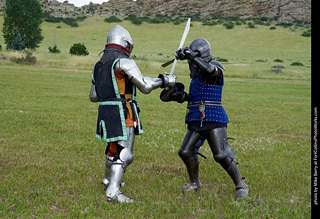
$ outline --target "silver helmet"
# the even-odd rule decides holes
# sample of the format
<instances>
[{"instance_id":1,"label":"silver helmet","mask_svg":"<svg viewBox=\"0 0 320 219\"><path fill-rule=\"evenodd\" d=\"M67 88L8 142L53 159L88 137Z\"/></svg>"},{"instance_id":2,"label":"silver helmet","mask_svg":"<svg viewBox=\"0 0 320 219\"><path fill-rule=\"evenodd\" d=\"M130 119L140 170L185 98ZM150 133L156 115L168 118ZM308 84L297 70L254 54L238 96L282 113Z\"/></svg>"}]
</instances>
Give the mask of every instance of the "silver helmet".
<instances>
[{"instance_id":1,"label":"silver helmet","mask_svg":"<svg viewBox=\"0 0 320 219\"><path fill-rule=\"evenodd\" d=\"M203 58L210 56L211 56L211 49L210 44L206 39L202 38L197 38L199 39L196 39L191 43L189 47L193 52L196 52L201 55L199 56Z\"/></svg>"},{"instance_id":2,"label":"silver helmet","mask_svg":"<svg viewBox=\"0 0 320 219\"><path fill-rule=\"evenodd\" d=\"M115 48L119 49L124 52L129 56L133 48L133 41L129 32L124 28L119 25L116 25L115 27L110 30L109 34L108 34L106 47L111 47ZM117 45L121 47L117 48L118 47L114 45Z\"/></svg>"}]
</instances>

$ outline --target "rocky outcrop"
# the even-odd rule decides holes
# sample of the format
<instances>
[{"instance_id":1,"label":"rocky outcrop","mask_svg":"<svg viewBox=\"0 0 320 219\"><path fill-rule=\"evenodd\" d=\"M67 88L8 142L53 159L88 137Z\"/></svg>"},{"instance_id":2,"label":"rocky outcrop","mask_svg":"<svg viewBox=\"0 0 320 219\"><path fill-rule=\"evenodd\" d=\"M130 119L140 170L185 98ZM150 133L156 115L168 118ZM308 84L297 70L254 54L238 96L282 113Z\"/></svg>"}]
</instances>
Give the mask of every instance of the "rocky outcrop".
<instances>
[{"instance_id":1,"label":"rocky outcrop","mask_svg":"<svg viewBox=\"0 0 320 219\"><path fill-rule=\"evenodd\" d=\"M39 0L44 11L50 12L51 16L60 17L95 16L104 16L108 17L113 15L121 17L127 16L131 14L138 16L153 15L159 14L180 15L193 14L198 13L202 17L219 15L224 16L245 18L252 17L268 17L277 18L277 22L289 22L300 21L308 23L311 23L311 0L239 0L235 1L231 0L149 0L110 0L101 4L95 4L91 3L80 8L68 3L68 1L61 3L54 0ZM5 0L0 0L0 9L4 10Z\"/></svg>"},{"instance_id":2,"label":"rocky outcrop","mask_svg":"<svg viewBox=\"0 0 320 219\"><path fill-rule=\"evenodd\" d=\"M109 0L109 1L101 4L102 10L99 7L94 13L99 14L106 16L112 15L125 16L129 14L134 14L138 16L162 14L189 14L200 13L201 16L211 16L218 15L244 18L253 17L277 17L279 22L292 22L297 20L305 22L311 22L311 0L240 0L236 1L230 0L201 0L203 1L195 0L139 0L135 1L129 0Z\"/></svg>"}]
</instances>

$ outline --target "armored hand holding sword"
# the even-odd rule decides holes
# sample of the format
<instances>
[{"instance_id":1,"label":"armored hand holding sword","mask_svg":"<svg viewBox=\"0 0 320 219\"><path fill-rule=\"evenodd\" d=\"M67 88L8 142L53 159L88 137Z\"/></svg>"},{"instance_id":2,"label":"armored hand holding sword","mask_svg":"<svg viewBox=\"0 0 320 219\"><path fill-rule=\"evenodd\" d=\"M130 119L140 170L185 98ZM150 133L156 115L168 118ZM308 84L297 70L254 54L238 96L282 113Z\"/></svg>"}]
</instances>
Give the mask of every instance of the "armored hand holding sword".
<instances>
[{"instance_id":1,"label":"armored hand holding sword","mask_svg":"<svg viewBox=\"0 0 320 219\"><path fill-rule=\"evenodd\" d=\"M89 97L92 102L100 102L98 113L98 117L96 133L96 137L102 141L103 140L108 143L106 150L105 172L105 176L102 182L106 187L106 194L109 201L116 201L129 203L134 201L132 199L125 196L119 191L122 184L122 178L127 168L134 160L133 149L135 136L143 133L141 122L139 116L139 107L136 101L136 87L143 93L148 94L153 90L160 87L174 87L176 79L174 75L164 75L160 74L158 78L153 78L142 75L135 62L129 57L133 48L133 41L128 31L119 25L116 25L109 33L103 55L99 61L95 64L92 76L92 85Z\"/></svg>"},{"instance_id":2,"label":"armored hand holding sword","mask_svg":"<svg viewBox=\"0 0 320 219\"><path fill-rule=\"evenodd\" d=\"M225 67L211 56L211 48L209 42L203 38L198 38L193 41L189 47L179 49L176 53L176 59L183 60L187 60L189 65L191 82L190 81L189 93L185 92L183 83L178 83L173 87L166 87L161 93L159 98L163 101L176 101L180 103L188 101L188 111L185 120L188 126L188 130L178 154L186 166L189 177L189 184L181 188L185 191L198 191L202 186L200 180L198 155L200 147L203 145L205 140L207 140L213 155L215 161L221 165L231 177L236 187L236 198L248 197L248 187L244 182L235 160L235 153L228 143L227 130L228 117L221 103L222 95L222 90L224 83L223 71L225 71Z\"/></svg>"}]
</instances>

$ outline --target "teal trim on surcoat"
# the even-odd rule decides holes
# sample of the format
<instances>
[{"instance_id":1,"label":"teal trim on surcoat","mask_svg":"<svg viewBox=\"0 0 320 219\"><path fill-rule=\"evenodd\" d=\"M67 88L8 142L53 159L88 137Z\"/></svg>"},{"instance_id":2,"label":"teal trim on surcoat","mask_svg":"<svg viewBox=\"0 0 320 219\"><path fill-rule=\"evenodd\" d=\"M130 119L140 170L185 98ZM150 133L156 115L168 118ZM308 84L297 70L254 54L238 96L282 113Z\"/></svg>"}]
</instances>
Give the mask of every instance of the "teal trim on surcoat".
<instances>
[{"instance_id":1,"label":"teal trim on surcoat","mask_svg":"<svg viewBox=\"0 0 320 219\"><path fill-rule=\"evenodd\" d=\"M126 126L124 113L123 106L121 101L103 101L105 102L100 102L100 105L118 105L119 107L121 123L122 128L123 136L120 136L111 138L107 138L107 133L105 123L102 119L100 122L99 127L101 127L103 128L104 138L103 140L106 142L113 142L121 140L127 140L127 131ZM101 141L102 141L102 139L100 135L96 135L97 138Z\"/></svg>"},{"instance_id":2,"label":"teal trim on surcoat","mask_svg":"<svg viewBox=\"0 0 320 219\"><path fill-rule=\"evenodd\" d=\"M127 137L127 132L125 118L122 101L104 101L99 103L101 104L99 105L116 105L119 107L121 123L122 128L123 136L120 136L111 138L107 138L107 133L105 121L101 120L99 124L100 129L102 127L104 135L102 140L102 136L96 134L96 137L101 141L109 142L113 142L121 140L127 140L128 136ZM111 73L112 81L116 97L120 99L121 98L116 79L114 71L114 66L119 60L119 58L118 58L114 60L114 61L111 68ZM137 123L138 134L140 134L144 133L142 127L140 119L138 114L138 110L136 104L133 104L135 113L137 119L138 125ZM136 88L134 84L133 85L133 90L132 99L136 101ZM95 83L94 76L94 71L91 77L92 81Z\"/></svg>"}]
</instances>

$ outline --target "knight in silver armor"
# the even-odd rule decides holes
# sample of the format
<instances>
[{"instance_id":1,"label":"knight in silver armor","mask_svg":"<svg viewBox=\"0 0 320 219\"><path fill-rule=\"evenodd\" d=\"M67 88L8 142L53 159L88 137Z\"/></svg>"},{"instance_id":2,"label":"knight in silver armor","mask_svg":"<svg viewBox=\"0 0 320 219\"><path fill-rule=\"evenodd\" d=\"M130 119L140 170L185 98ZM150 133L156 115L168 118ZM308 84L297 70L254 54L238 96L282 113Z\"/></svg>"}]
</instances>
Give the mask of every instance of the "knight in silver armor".
<instances>
[{"instance_id":1,"label":"knight in silver armor","mask_svg":"<svg viewBox=\"0 0 320 219\"><path fill-rule=\"evenodd\" d=\"M213 155L215 161L221 165L231 177L236 187L236 198L248 197L248 187L244 182L235 160L235 153L228 143L227 132L227 124L229 121L226 113L221 103L222 92L222 88L224 84L223 72L225 69L223 65L211 56L211 48L209 42L203 38L198 38L192 42L190 46L178 50L176 57L180 60L187 60L189 64L191 82L188 93L184 91L184 84L178 83L173 87L166 87L160 95L160 99L165 102L170 101L176 101L180 103L188 101L188 112L186 118L186 122L188 126L188 130L178 154L186 166L189 178L189 184L181 188L185 191L199 191L202 186L200 179L198 155L204 156L198 152L206 139Z\"/></svg>"},{"instance_id":2,"label":"knight in silver armor","mask_svg":"<svg viewBox=\"0 0 320 219\"><path fill-rule=\"evenodd\" d=\"M142 74L133 59L129 58L133 48L133 41L128 31L119 25L116 25L109 33L107 39L107 43L102 57L95 66L92 76L92 85L89 97L92 102L100 102L97 126L97 137L107 142L108 146L106 150L105 175L102 182L106 188L106 195L109 201L130 202L134 201L130 198L125 196L120 192L120 188L124 185L122 178L128 166L132 163L134 158L133 151L134 142L136 134L142 134L143 132L139 116L139 107L135 99L135 89L138 88L142 93L147 94L153 90L160 87L174 87L176 79L174 75L166 75L160 74L157 79L142 75Z\"/></svg>"}]
</instances>

